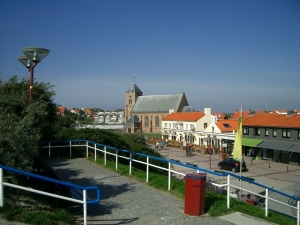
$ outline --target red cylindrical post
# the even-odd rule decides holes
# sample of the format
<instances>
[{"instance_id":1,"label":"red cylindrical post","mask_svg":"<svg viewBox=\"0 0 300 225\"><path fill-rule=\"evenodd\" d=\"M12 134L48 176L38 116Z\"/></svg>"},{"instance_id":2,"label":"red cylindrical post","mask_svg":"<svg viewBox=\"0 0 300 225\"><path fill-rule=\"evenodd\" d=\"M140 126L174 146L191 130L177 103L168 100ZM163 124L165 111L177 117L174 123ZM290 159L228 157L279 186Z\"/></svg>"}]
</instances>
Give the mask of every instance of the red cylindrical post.
<instances>
[{"instance_id":1,"label":"red cylindrical post","mask_svg":"<svg viewBox=\"0 0 300 225\"><path fill-rule=\"evenodd\" d=\"M271 168L270 163L269 164L269 168Z\"/></svg>"},{"instance_id":2,"label":"red cylindrical post","mask_svg":"<svg viewBox=\"0 0 300 225\"><path fill-rule=\"evenodd\" d=\"M251 165L254 165L252 163L252 159L249 161L251 161Z\"/></svg>"},{"instance_id":3,"label":"red cylindrical post","mask_svg":"<svg viewBox=\"0 0 300 225\"><path fill-rule=\"evenodd\" d=\"M34 68L37 64L38 63L34 63L34 65L29 69L30 73L30 83L29 98L29 104L33 103L32 102L32 98L33 86L34 72Z\"/></svg>"},{"instance_id":4,"label":"red cylindrical post","mask_svg":"<svg viewBox=\"0 0 300 225\"><path fill-rule=\"evenodd\" d=\"M286 171L289 172L288 167L288 165Z\"/></svg>"},{"instance_id":5,"label":"red cylindrical post","mask_svg":"<svg viewBox=\"0 0 300 225\"><path fill-rule=\"evenodd\" d=\"M209 162L210 162L209 168L211 169L211 153L209 154L210 158Z\"/></svg>"}]
</instances>

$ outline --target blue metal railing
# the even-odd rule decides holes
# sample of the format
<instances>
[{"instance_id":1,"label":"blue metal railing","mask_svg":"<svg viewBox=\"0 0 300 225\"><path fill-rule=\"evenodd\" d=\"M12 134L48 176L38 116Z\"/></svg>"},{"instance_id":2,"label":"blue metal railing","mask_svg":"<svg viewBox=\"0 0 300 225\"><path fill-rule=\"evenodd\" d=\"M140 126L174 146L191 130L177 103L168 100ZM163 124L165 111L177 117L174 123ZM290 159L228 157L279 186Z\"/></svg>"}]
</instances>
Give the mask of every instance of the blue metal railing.
<instances>
[{"instance_id":1,"label":"blue metal railing","mask_svg":"<svg viewBox=\"0 0 300 225\"><path fill-rule=\"evenodd\" d=\"M297 224L299 224L300 218L300 203L299 199L280 191L262 184L258 183L253 180L247 179L247 177L240 176L229 172L224 172L220 173L205 169L194 165L182 163L178 161L169 159L162 158L145 154L117 148L101 144L87 140L62 140L64 141L59 141L43 142L49 146L43 146L43 148L48 148L49 152L49 159L51 156L51 149L54 148L69 147L70 151L70 159L72 156L72 147L86 147L86 156L88 159L88 150L93 149L96 162L97 152L101 152L101 154L104 154L104 163L106 166L106 161L107 155L111 155L115 156L116 164L116 171L118 166L118 158L121 158L129 160L129 174L131 174L132 161L146 165L146 182L148 182L149 171L149 167L155 167L168 172L168 190L170 190L171 179L172 173L183 175L186 175L171 169L173 164L188 168L193 170L200 171L213 175L218 176L227 177L227 183L221 185L214 183L212 184L220 187L225 185L227 188L227 207L230 208L230 187L234 187L243 191L246 191L260 197L265 198L266 202L265 207L265 216L268 217L268 201L270 200L286 206L294 208L298 211L297 216ZM230 178L233 177L263 188L265 189L265 195L261 195L237 186L230 184ZM268 194L269 191L272 191L286 197L294 199L297 201L297 207L289 205L285 203L269 197ZM149 163L149 159L151 159L162 162L168 164L168 168L162 167ZM146 162L137 160L132 158L133 154L135 155L146 158ZM50 144L56 144L58 143L69 143L69 145L59 146L54 146ZM123 155L119 155L120 151L124 153L129 154L129 158ZM111 152L107 151L108 150L115 151L115 154Z\"/></svg>"},{"instance_id":2,"label":"blue metal railing","mask_svg":"<svg viewBox=\"0 0 300 225\"><path fill-rule=\"evenodd\" d=\"M4 190L3 186L7 186L23 190L40 194L53 197L70 201L83 204L84 220L84 224L86 225L87 223L87 205L91 204L95 204L99 202L100 200L100 191L99 187L95 186L91 186L87 187L77 185L67 182L61 181L54 179L35 174L12 168L6 166L0 165L0 206L1 208L4 204ZM3 170L8 171L26 176L42 180L61 185L66 186L71 188L75 188L83 191L83 200L76 199L67 197L60 195L50 193L34 189L9 183L4 182L3 175ZM87 191L96 191L96 199L92 200L87 200Z\"/></svg>"}]
</instances>

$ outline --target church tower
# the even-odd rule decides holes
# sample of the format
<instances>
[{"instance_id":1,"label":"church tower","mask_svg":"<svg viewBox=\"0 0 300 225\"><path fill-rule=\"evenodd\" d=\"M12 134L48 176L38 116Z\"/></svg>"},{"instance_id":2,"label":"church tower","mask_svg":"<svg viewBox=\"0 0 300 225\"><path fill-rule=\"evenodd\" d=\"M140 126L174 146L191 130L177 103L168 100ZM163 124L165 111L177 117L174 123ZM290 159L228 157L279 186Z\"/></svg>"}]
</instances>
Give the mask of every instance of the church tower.
<instances>
[{"instance_id":1,"label":"church tower","mask_svg":"<svg viewBox=\"0 0 300 225\"><path fill-rule=\"evenodd\" d=\"M133 83L127 91L126 90L125 97L125 121L126 121L131 118L132 114L131 113L134 106L139 96L142 96L143 94L142 92L134 82Z\"/></svg>"}]
</instances>

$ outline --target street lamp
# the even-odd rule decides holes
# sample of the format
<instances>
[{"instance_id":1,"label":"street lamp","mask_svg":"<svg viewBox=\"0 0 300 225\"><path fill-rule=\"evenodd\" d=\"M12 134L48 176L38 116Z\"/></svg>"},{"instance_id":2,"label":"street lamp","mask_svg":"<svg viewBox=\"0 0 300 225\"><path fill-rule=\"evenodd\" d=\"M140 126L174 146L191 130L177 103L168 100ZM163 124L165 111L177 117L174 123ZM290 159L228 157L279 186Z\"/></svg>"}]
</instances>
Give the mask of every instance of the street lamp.
<instances>
[{"instance_id":1,"label":"street lamp","mask_svg":"<svg viewBox=\"0 0 300 225\"><path fill-rule=\"evenodd\" d=\"M48 55L50 51L47 49L35 47L26 47L28 48L23 48L22 50L25 55L22 55L18 57L18 59L30 72L30 81L29 100L29 104L31 104L32 100L33 79L34 72L34 68L42 59Z\"/></svg>"}]
</instances>

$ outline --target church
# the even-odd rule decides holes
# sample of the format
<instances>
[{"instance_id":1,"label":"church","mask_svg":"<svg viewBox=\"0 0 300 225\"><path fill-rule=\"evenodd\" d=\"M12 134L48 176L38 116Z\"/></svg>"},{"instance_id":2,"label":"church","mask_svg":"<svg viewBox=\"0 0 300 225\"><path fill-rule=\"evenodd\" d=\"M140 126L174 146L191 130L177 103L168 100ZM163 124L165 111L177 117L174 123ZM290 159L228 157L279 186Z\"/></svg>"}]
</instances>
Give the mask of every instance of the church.
<instances>
[{"instance_id":1,"label":"church","mask_svg":"<svg viewBox=\"0 0 300 225\"><path fill-rule=\"evenodd\" d=\"M126 132L131 133L137 132L154 133L161 133L161 122L163 118L167 115L171 113L178 112L191 112L195 111L188 105L188 102L184 92L180 94L166 95L153 95L143 96L143 93L137 85L133 81L133 83L125 93L125 120L127 124L131 124L130 128L128 128Z\"/></svg>"}]
</instances>

